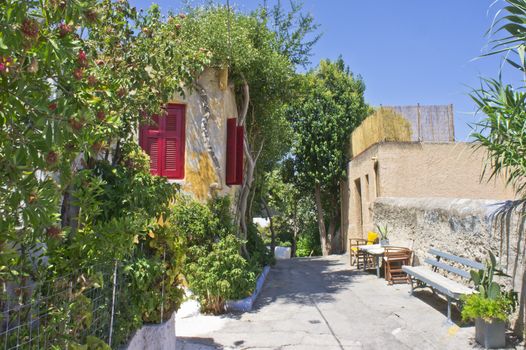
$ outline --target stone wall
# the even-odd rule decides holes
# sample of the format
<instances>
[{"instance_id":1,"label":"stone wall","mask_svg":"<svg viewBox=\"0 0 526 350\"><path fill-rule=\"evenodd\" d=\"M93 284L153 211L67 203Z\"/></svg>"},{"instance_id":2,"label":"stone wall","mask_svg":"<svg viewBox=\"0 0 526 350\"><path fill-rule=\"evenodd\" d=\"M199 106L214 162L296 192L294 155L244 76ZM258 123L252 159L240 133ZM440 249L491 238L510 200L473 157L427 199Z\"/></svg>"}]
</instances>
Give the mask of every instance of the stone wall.
<instances>
[{"instance_id":1,"label":"stone wall","mask_svg":"<svg viewBox=\"0 0 526 350\"><path fill-rule=\"evenodd\" d=\"M349 237L363 237L370 230L374 230L372 207L376 197L418 197L422 198L435 197L506 200L516 198L513 189L505 185L505 178L499 177L495 180L481 179L484 165L484 150L476 149L470 143L433 143L411 142L383 142L372 146L356 157L348 164L348 174L347 189L341 193L346 197L342 203L343 213L348 218L341 223Z\"/></svg>"},{"instance_id":2,"label":"stone wall","mask_svg":"<svg viewBox=\"0 0 526 350\"><path fill-rule=\"evenodd\" d=\"M463 257L482 262L488 258L488 249L497 255L502 268L512 277L500 281L512 286L524 296L526 289L525 285L524 234L524 221L523 216L525 208L520 202L506 201L440 198L394 198L384 197L376 199L373 205L374 224L388 225L390 243L394 245L412 246L415 253L415 265L419 265L425 259L427 250L431 247ZM518 318L524 321L524 298L521 296L522 304ZM519 329L523 329L519 322Z\"/></svg>"}]
</instances>

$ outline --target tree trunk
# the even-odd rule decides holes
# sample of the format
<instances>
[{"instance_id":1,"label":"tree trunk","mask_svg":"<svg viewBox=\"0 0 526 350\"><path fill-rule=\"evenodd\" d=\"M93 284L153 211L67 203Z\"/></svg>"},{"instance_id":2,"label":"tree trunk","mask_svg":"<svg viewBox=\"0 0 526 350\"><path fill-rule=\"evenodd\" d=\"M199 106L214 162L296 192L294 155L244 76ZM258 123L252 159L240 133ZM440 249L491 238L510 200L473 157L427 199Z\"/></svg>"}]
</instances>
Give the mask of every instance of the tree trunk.
<instances>
[{"instance_id":1,"label":"tree trunk","mask_svg":"<svg viewBox=\"0 0 526 350\"><path fill-rule=\"evenodd\" d=\"M324 218L324 214L321 196L321 185L317 183L315 186L315 198L317 214L321 246L322 250L322 255L325 256L329 255L331 252L331 244L330 239L327 235Z\"/></svg>"},{"instance_id":2,"label":"tree trunk","mask_svg":"<svg viewBox=\"0 0 526 350\"><path fill-rule=\"evenodd\" d=\"M338 228L338 224L340 220L340 215L337 197L332 195L331 202L330 218L328 231L327 233L330 240L331 253L340 253L341 251L340 243L338 241L339 237L338 232L339 232Z\"/></svg>"},{"instance_id":3,"label":"tree trunk","mask_svg":"<svg viewBox=\"0 0 526 350\"><path fill-rule=\"evenodd\" d=\"M236 217L236 221L239 232L238 236L244 241L246 241L248 236L246 218L247 205L253 178L255 163L249 148L247 136L245 132L244 136L243 149L246 158L245 165L245 175L238 199ZM243 105L239 117L239 125L244 126L248 109L250 98L248 82L244 81L243 86ZM249 258L249 254L244 243L242 245L242 253Z\"/></svg>"},{"instance_id":4,"label":"tree trunk","mask_svg":"<svg viewBox=\"0 0 526 350\"><path fill-rule=\"evenodd\" d=\"M272 217L267 203L265 199L262 199L262 203L266 212L267 216L269 219L269 227L271 234L271 251L274 255L275 247L275 230L274 232Z\"/></svg>"}]
</instances>

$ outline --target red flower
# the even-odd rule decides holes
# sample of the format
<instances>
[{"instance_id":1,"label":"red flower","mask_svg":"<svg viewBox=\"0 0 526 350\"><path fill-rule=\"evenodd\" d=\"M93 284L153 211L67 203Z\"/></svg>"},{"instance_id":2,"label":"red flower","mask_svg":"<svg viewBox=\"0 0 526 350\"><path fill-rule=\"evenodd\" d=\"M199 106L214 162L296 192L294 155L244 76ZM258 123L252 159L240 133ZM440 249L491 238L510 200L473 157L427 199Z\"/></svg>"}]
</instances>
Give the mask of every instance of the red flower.
<instances>
[{"instance_id":1,"label":"red flower","mask_svg":"<svg viewBox=\"0 0 526 350\"><path fill-rule=\"evenodd\" d=\"M103 121L105 120L105 112L103 110L99 110L96 114L97 119L102 122Z\"/></svg>"},{"instance_id":2,"label":"red flower","mask_svg":"<svg viewBox=\"0 0 526 350\"><path fill-rule=\"evenodd\" d=\"M59 32L59 36L61 37L65 37L66 36L72 32L72 27L69 25L65 23L60 23L58 27Z\"/></svg>"},{"instance_id":3,"label":"red flower","mask_svg":"<svg viewBox=\"0 0 526 350\"><path fill-rule=\"evenodd\" d=\"M87 56L85 52L84 52L81 48L78 53L77 60L79 64L79 65L84 66L88 65L87 64Z\"/></svg>"},{"instance_id":4,"label":"red flower","mask_svg":"<svg viewBox=\"0 0 526 350\"><path fill-rule=\"evenodd\" d=\"M96 142L91 146L92 150L96 153L99 153L102 148L103 148L103 144L100 142Z\"/></svg>"},{"instance_id":5,"label":"red flower","mask_svg":"<svg viewBox=\"0 0 526 350\"><path fill-rule=\"evenodd\" d=\"M56 226L51 226L46 229L46 234L51 238L58 238L62 232L60 228Z\"/></svg>"},{"instance_id":6,"label":"red flower","mask_svg":"<svg viewBox=\"0 0 526 350\"><path fill-rule=\"evenodd\" d=\"M87 79L88 80L88 84L91 86L95 86L97 83L97 78L95 76L91 75L89 75Z\"/></svg>"},{"instance_id":7,"label":"red flower","mask_svg":"<svg viewBox=\"0 0 526 350\"><path fill-rule=\"evenodd\" d=\"M55 103L50 103L48 106L49 110L54 111L57 109L57 104Z\"/></svg>"},{"instance_id":8,"label":"red flower","mask_svg":"<svg viewBox=\"0 0 526 350\"><path fill-rule=\"evenodd\" d=\"M58 154L54 151L49 151L45 157L46 163L51 166L55 164L58 160Z\"/></svg>"},{"instance_id":9,"label":"red flower","mask_svg":"<svg viewBox=\"0 0 526 350\"><path fill-rule=\"evenodd\" d=\"M4 72L6 69L6 65L4 63L0 63L0 72Z\"/></svg>"},{"instance_id":10,"label":"red flower","mask_svg":"<svg viewBox=\"0 0 526 350\"><path fill-rule=\"evenodd\" d=\"M95 22L97 19L98 15L96 11L92 10L86 10L84 13L85 18L90 22Z\"/></svg>"},{"instance_id":11,"label":"red flower","mask_svg":"<svg viewBox=\"0 0 526 350\"><path fill-rule=\"evenodd\" d=\"M76 119L72 118L71 117L68 121L69 125L75 130L77 131L79 130L83 127L83 123L80 121Z\"/></svg>"},{"instance_id":12,"label":"red flower","mask_svg":"<svg viewBox=\"0 0 526 350\"><path fill-rule=\"evenodd\" d=\"M39 26L37 22L35 20L26 18L22 23L21 30L24 35L28 38L36 39L38 37L39 31Z\"/></svg>"},{"instance_id":13,"label":"red flower","mask_svg":"<svg viewBox=\"0 0 526 350\"><path fill-rule=\"evenodd\" d=\"M83 70L82 68L78 68L74 70L73 76L74 76L76 80L81 80L83 77Z\"/></svg>"}]
</instances>

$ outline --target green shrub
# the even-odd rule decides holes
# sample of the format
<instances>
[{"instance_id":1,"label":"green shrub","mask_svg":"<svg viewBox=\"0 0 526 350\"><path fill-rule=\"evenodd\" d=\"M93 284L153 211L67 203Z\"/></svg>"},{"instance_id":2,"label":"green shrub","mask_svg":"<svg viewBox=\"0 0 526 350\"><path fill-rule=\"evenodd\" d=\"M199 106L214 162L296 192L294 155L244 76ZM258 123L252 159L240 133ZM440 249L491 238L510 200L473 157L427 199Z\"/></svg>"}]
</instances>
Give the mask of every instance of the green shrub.
<instances>
[{"instance_id":1,"label":"green shrub","mask_svg":"<svg viewBox=\"0 0 526 350\"><path fill-rule=\"evenodd\" d=\"M257 226L254 224L248 224L248 234L246 247L250 255L250 263L254 268L259 273L263 267L269 265L273 265L275 262L273 255L267 247L263 239L259 233Z\"/></svg>"},{"instance_id":2,"label":"green shrub","mask_svg":"<svg viewBox=\"0 0 526 350\"><path fill-rule=\"evenodd\" d=\"M504 321L506 321L513 309L513 301L503 295L495 299L486 298L477 293L463 298L464 303L461 314L463 320L472 320L480 318L490 322L493 319L498 319Z\"/></svg>"},{"instance_id":3,"label":"green shrub","mask_svg":"<svg viewBox=\"0 0 526 350\"><path fill-rule=\"evenodd\" d=\"M189 264L187 270L186 276L191 290L196 294L201 304L202 311L218 314L224 311L224 304L226 300L244 298L250 295L255 287L256 277L256 273L252 271L248 263L240 254L241 243L234 235L229 235L212 244L212 250L208 251L202 247L195 246L191 248L195 251L194 255L198 257L196 261Z\"/></svg>"},{"instance_id":4,"label":"green shrub","mask_svg":"<svg viewBox=\"0 0 526 350\"><path fill-rule=\"evenodd\" d=\"M463 297L464 305L462 312L462 319L467 320L481 318L487 321L490 321L495 318L504 321L514 312L518 301L518 294L512 290L505 291L499 283L494 281L494 276L510 277L501 270L497 268L497 260L493 253L489 250L489 259L486 259L485 268L481 270L470 270L471 279L475 286L476 293Z\"/></svg>"},{"instance_id":5,"label":"green shrub","mask_svg":"<svg viewBox=\"0 0 526 350\"><path fill-rule=\"evenodd\" d=\"M317 229L313 224L308 230L304 231L299 237L297 243L296 256L300 257L304 257L313 255L316 256L321 255L322 251L321 252L321 247L319 235Z\"/></svg>"}]
</instances>

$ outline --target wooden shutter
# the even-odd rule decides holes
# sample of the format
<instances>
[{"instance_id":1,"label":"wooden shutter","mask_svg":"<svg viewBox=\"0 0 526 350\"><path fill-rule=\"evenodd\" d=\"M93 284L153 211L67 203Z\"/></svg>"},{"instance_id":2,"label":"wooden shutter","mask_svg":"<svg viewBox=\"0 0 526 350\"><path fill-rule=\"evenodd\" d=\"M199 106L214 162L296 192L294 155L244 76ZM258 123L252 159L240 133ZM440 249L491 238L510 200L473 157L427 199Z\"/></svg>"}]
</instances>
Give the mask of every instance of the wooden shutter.
<instances>
[{"instance_id":1,"label":"wooden shutter","mask_svg":"<svg viewBox=\"0 0 526 350\"><path fill-rule=\"evenodd\" d=\"M237 152L237 118L229 118L227 121L227 137L226 164L226 185L235 185L237 178L236 166L237 164L236 160Z\"/></svg>"},{"instance_id":2,"label":"wooden shutter","mask_svg":"<svg viewBox=\"0 0 526 350\"><path fill-rule=\"evenodd\" d=\"M242 184L243 178L243 160L244 162L243 153L244 131L244 126L237 126L237 118L231 118L227 120L227 133L226 172L226 185L238 185Z\"/></svg>"},{"instance_id":3,"label":"wooden shutter","mask_svg":"<svg viewBox=\"0 0 526 350\"><path fill-rule=\"evenodd\" d=\"M169 104L166 109L167 113L164 117L152 116L153 125L142 125L140 131L140 145L150 157L150 170L151 174L167 177L171 179L184 179L184 173L185 135L185 105Z\"/></svg>"},{"instance_id":4,"label":"wooden shutter","mask_svg":"<svg viewBox=\"0 0 526 350\"><path fill-rule=\"evenodd\" d=\"M185 144L184 140L185 120L184 105L169 104L167 107L167 114L161 123L163 124L163 144L164 142L163 167L162 176L165 176L171 179L180 179L184 178L184 150Z\"/></svg>"},{"instance_id":5,"label":"wooden shutter","mask_svg":"<svg viewBox=\"0 0 526 350\"><path fill-rule=\"evenodd\" d=\"M244 154L244 126L237 126L236 133L236 184L241 185L243 181L243 176Z\"/></svg>"},{"instance_id":6,"label":"wooden shutter","mask_svg":"<svg viewBox=\"0 0 526 350\"><path fill-rule=\"evenodd\" d=\"M156 175L161 175L162 164L161 163L162 160L160 155L161 155L163 151L162 149L161 134L158 116L153 116L150 124L141 125L140 134L140 145L150 157L150 170L151 174Z\"/></svg>"}]
</instances>

